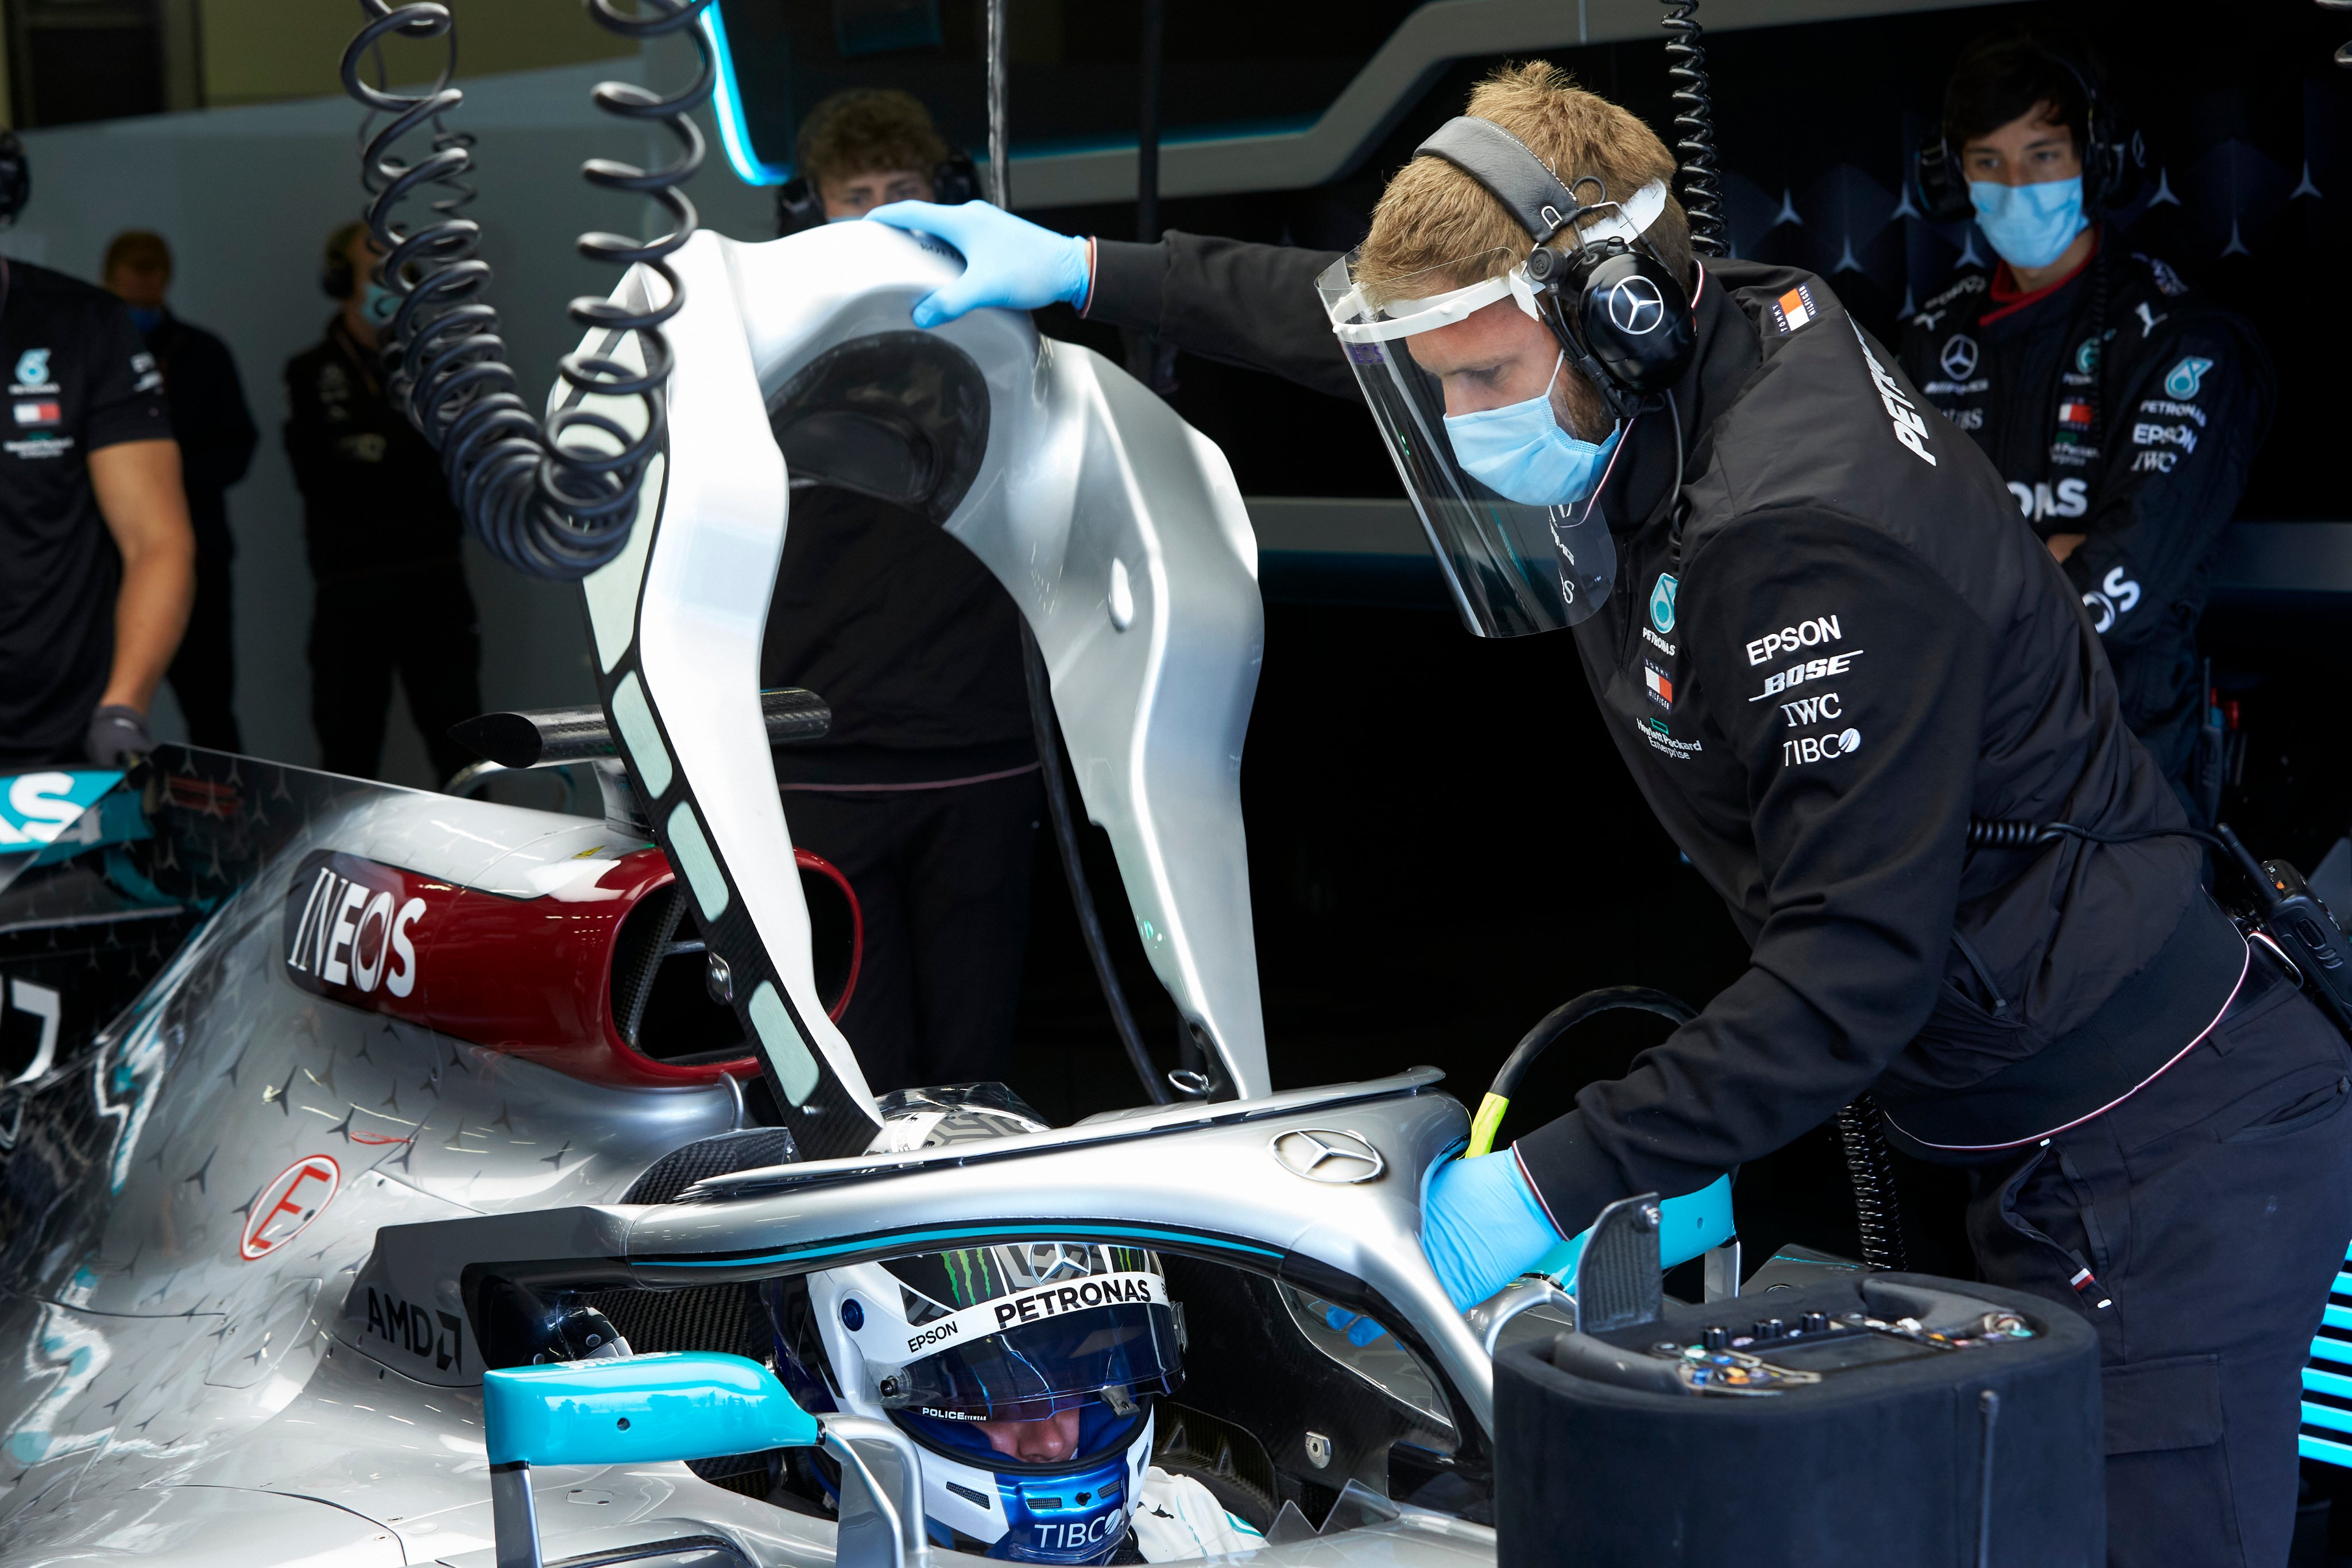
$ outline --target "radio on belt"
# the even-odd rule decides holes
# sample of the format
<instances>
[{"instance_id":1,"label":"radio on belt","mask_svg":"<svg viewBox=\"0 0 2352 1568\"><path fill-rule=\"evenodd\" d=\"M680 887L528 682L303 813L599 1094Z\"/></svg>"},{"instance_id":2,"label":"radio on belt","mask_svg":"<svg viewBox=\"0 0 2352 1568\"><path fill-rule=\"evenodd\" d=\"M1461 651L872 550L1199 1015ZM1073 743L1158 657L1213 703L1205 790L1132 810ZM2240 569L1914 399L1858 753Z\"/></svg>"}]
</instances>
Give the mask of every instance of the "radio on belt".
<instances>
[{"instance_id":1,"label":"radio on belt","mask_svg":"<svg viewBox=\"0 0 2352 1568\"><path fill-rule=\"evenodd\" d=\"M1858 1270L1816 1272L1795 1289L1775 1289L1764 1317L1754 1296L1692 1307L1665 1301L1633 1322L1508 1346L1495 1357L1496 1522L1500 1568L1544 1564L1822 1568L1902 1563L1906 1568L2098 1568L2105 1561L2104 1425L2095 1332L2079 1317L2040 1299L1980 1284ZM1579 1277L1580 1301L1618 1300L1604 1283Z\"/></svg>"}]
</instances>

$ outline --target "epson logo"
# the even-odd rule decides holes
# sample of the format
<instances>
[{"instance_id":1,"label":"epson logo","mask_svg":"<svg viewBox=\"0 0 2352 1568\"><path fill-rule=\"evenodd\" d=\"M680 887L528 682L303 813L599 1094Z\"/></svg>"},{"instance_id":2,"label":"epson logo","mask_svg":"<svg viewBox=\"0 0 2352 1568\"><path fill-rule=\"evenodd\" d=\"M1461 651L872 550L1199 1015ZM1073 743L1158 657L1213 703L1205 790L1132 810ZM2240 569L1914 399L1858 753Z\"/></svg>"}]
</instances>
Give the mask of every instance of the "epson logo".
<instances>
[{"instance_id":1,"label":"epson logo","mask_svg":"<svg viewBox=\"0 0 2352 1568\"><path fill-rule=\"evenodd\" d=\"M414 932L427 905L421 897L405 896L399 872L335 854L314 865L307 881L299 878L289 894L285 959L291 977L307 990L342 988L366 994L381 989L396 998L410 996L416 983L417 970Z\"/></svg>"},{"instance_id":2,"label":"epson logo","mask_svg":"<svg viewBox=\"0 0 2352 1568\"><path fill-rule=\"evenodd\" d=\"M907 1342L908 1354L914 1354L928 1346L954 1336L960 1333L959 1325L952 1318L934 1324L910 1336Z\"/></svg>"},{"instance_id":3,"label":"epson logo","mask_svg":"<svg viewBox=\"0 0 2352 1568\"><path fill-rule=\"evenodd\" d=\"M1838 616L1831 615L1812 619L1767 634L1746 644L1746 652L1751 666L1760 664L1780 653L1842 640L1842 629Z\"/></svg>"}]
</instances>

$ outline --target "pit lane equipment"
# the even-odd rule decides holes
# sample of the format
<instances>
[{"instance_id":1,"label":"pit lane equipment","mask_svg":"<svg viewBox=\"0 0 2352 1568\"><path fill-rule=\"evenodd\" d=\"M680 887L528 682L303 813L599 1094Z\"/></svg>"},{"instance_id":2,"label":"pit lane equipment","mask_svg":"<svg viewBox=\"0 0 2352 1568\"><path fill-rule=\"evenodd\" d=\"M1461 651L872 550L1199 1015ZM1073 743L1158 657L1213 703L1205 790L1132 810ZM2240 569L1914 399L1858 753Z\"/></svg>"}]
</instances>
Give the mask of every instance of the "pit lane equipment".
<instances>
[{"instance_id":1,"label":"pit lane equipment","mask_svg":"<svg viewBox=\"0 0 2352 1568\"><path fill-rule=\"evenodd\" d=\"M1742 1563L1767 1568L1843 1568L1896 1562L1930 1568L2095 1568L2105 1560L2104 1449L2097 1334L2085 1322L2019 1292L1916 1275L1847 1270L1756 1297L1748 1312L1664 1304L1657 1291L1660 1215L1654 1197L1635 1197L1603 1211L1578 1274L1576 1327L1503 1350L1496 1358L1499 1560L1509 1568L1573 1563ZM1667 1472L1688 1478L1686 1485L1659 1486Z\"/></svg>"}]
</instances>

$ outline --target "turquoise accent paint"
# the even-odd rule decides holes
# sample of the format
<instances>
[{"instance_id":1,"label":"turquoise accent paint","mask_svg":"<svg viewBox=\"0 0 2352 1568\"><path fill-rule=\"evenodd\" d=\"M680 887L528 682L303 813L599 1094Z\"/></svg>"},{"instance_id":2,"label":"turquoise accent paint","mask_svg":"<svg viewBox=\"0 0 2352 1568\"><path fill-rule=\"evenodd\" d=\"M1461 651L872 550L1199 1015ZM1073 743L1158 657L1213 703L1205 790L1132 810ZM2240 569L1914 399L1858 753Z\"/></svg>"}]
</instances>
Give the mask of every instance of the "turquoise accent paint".
<instances>
[{"instance_id":1,"label":"turquoise accent paint","mask_svg":"<svg viewBox=\"0 0 2352 1568\"><path fill-rule=\"evenodd\" d=\"M818 1064L772 983L762 980L756 988L748 1006L749 1016L790 1103L796 1107L803 1103L820 1082Z\"/></svg>"},{"instance_id":2,"label":"turquoise accent paint","mask_svg":"<svg viewBox=\"0 0 2352 1568\"><path fill-rule=\"evenodd\" d=\"M718 1353L688 1352L492 1370L484 1375L484 1422L489 1462L589 1465L666 1462L815 1444L820 1424L793 1400L771 1371L748 1358Z\"/></svg>"},{"instance_id":3,"label":"turquoise accent paint","mask_svg":"<svg viewBox=\"0 0 2352 1568\"><path fill-rule=\"evenodd\" d=\"M728 906L731 895L691 805L682 800L671 812L667 824L669 847L691 887L705 926L717 920Z\"/></svg>"},{"instance_id":4,"label":"turquoise accent paint","mask_svg":"<svg viewBox=\"0 0 2352 1568\"><path fill-rule=\"evenodd\" d=\"M662 740L637 672L632 670L614 690L612 706L623 743L648 795L648 806L667 791L674 774L673 762Z\"/></svg>"},{"instance_id":5,"label":"turquoise accent paint","mask_svg":"<svg viewBox=\"0 0 2352 1568\"><path fill-rule=\"evenodd\" d=\"M1697 1257L1738 1235L1732 1208L1730 1178L1726 1175L1699 1191L1662 1201L1661 1266L1670 1268ZM1590 1230L1559 1244L1538 1262L1536 1271L1561 1278L1573 1269Z\"/></svg>"},{"instance_id":6,"label":"turquoise accent paint","mask_svg":"<svg viewBox=\"0 0 2352 1568\"><path fill-rule=\"evenodd\" d=\"M1283 1255L1275 1249L1175 1230L1129 1226L1075 1226L1055 1233L1076 1238L1110 1236L1190 1243L1276 1259ZM646 1260L646 1267L681 1267L739 1268L836 1255L867 1249L879 1244L872 1239L783 1251L759 1257L706 1260ZM1015 1224L919 1232L888 1238L887 1245L1017 1237L1034 1238L1049 1226L1047 1222L1031 1220Z\"/></svg>"}]
</instances>

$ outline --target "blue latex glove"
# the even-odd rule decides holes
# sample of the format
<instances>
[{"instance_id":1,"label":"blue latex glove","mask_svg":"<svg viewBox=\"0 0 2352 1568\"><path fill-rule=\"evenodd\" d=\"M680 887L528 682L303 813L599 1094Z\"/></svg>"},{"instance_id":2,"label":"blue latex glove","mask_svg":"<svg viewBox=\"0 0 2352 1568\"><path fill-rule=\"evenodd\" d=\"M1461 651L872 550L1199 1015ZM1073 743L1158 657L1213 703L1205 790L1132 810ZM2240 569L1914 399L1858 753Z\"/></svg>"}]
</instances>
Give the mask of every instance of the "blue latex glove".
<instances>
[{"instance_id":1,"label":"blue latex glove","mask_svg":"<svg viewBox=\"0 0 2352 1568\"><path fill-rule=\"evenodd\" d=\"M932 235L954 246L967 260L961 277L919 300L911 314L916 327L931 328L981 308L1036 308L1054 303L1079 304L1086 298L1091 284L1088 241L1055 233L981 201L949 205L912 201L884 204L867 213L866 217L905 230Z\"/></svg>"},{"instance_id":2,"label":"blue latex glove","mask_svg":"<svg viewBox=\"0 0 2352 1568\"><path fill-rule=\"evenodd\" d=\"M1421 1244L1436 1276L1457 1309L1463 1310L1486 1300L1562 1245L1563 1239L1550 1222L1510 1150L1449 1161L1434 1166L1423 1184Z\"/></svg>"}]
</instances>

